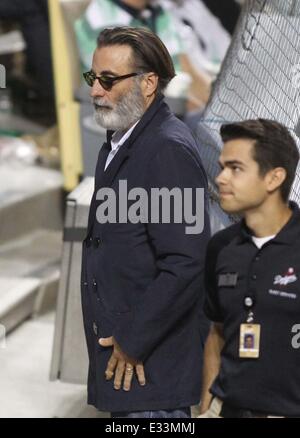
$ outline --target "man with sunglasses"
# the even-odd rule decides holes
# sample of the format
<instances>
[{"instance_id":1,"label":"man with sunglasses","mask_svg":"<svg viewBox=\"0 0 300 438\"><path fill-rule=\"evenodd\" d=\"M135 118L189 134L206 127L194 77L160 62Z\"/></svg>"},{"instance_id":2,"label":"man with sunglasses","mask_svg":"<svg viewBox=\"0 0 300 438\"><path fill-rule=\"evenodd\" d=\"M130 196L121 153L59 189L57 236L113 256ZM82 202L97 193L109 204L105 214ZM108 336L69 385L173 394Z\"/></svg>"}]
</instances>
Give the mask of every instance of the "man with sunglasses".
<instances>
[{"instance_id":1,"label":"man with sunglasses","mask_svg":"<svg viewBox=\"0 0 300 438\"><path fill-rule=\"evenodd\" d=\"M174 67L167 49L158 37L149 30L123 27L106 29L99 34L91 70L83 75L90 87L97 122L107 129L107 141L100 150L95 174L95 189L90 208L87 236L83 244L82 271L82 301L85 331L89 355L88 402L103 411L110 411L113 417L140 418L184 418L190 416L190 406L199 402L200 382L198 367L202 364L202 346L208 327L202 312L202 293L201 282L206 244L210 236L206 196L202 207L204 226L201 233L190 234L186 232L187 218L176 223L172 214L167 224L161 218L135 221L118 217L103 219L99 212L107 200L99 194L105 190L117 200L116 204L128 202L128 212L133 206L132 199L120 191L120 184L125 182L129 190L143 191L150 194L152 188L184 191L185 188L202 189L206 195L207 182L195 141L188 128L171 113L163 98L163 90L174 75ZM150 204L151 213L156 208Z\"/></svg>"}]
</instances>

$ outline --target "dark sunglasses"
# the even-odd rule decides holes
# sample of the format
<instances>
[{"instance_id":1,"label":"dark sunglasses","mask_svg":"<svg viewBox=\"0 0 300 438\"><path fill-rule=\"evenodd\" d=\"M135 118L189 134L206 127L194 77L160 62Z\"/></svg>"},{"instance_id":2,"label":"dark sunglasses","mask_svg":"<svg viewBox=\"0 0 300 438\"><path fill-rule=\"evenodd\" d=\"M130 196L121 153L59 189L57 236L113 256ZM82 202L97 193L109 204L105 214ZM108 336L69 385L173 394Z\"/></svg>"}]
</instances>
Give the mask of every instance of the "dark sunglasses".
<instances>
[{"instance_id":1,"label":"dark sunglasses","mask_svg":"<svg viewBox=\"0 0 300 438\"><path fill-rule=\"evenodd\" d=\"M96 75L93 71L89 71L82 74L87 84L91 87L93 86L95 80L97 79L102 87L107 91L110 91L114 85L115 81L122 80L135 76L139 76L145 73L132 73L121 76L115 76L115 77L104 75L96 76Z\"/></svg>"}]
</instances>

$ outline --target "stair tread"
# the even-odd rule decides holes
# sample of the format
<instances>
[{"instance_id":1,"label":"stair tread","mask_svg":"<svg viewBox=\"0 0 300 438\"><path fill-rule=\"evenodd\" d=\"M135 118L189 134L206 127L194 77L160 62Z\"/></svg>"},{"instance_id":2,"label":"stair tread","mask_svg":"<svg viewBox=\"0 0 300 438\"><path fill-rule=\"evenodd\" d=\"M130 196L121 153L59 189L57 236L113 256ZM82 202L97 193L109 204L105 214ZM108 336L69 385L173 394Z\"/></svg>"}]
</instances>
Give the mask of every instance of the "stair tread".
<instances>
[{"instance_id":1,"label":"stair tread","mask_svg":"<svg viewBox=\"0 0 300 438\"><path fill-rule=\"evenodd\" d=\"M23 202L27 198L31 198L42 193L57 189L61 189L63 182L61 173L55 170L34 166L22 167L22 171L16 171L16 167L6 165L0 167L0 185L1 189L0 194L0 206L1 204L0 212L1 214L1 209L11 206L17 202Z\"/></svg>"},{"instance_id":2,"label":"stair tread","mask_svg":"<svg viewBox=\"0 0 300 438\"><path fill-rule=\"evenodd\" d=\"M17 239L8 241L0 246L0 276L25 277L31 276L38 277L44 277L48 271L52 271L58 268L60 262L62 247L62 231L46 230L39 229L27 234Z\"/></svg>"},{"instance_id":3,"label":"stair tread","mask_svg":"<svg viewBox=\"0 0 300 438\"><path fill-rule=\"evenodd\" d=\"M36 293L38 288L41 283L41 279L28 277L29 278L20 278L4 277L0 277L0 321L6 314L14 309L18 305L28 297Z\"/></svg>"}]
</instances>

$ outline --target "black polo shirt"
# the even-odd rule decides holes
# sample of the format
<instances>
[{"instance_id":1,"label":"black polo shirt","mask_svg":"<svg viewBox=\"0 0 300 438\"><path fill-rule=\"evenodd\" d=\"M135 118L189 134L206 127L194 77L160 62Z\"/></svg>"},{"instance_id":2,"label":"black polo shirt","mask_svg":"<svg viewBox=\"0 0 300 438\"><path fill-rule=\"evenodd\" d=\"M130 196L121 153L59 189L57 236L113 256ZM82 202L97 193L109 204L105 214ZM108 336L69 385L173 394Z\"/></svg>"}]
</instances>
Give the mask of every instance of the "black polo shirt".
<instances>
[{"instance_id":1,"label":"black polo shirt","mask_svg":"<svg viewBox=\"0 0 300 438\"><path fill-rule=\"evenodd\" d=\"M291 203L293 214L289 221L274 238L258 249L252 240L250 232L243 221L217 233L209 242L207 253L205 279L206 289L205 313L213 321L223 324L225 344L221 354L221 365L219 374L212 386L211 392L224 401L236 408L257 410L266 413L285 416L300 416L300 349L293 348L292 339L295 334L291 332L293 326L300 323L300 212L295 203ZM259 359L239 358L239 336L240 324L245 322L248 313L244 305L244 297L250 293L254 298L254 323L261 324L260 347ZM224 274L234 274L231 279L237 278L236 282L230 281L226 284Z\"/></svg>"}]
</instances>

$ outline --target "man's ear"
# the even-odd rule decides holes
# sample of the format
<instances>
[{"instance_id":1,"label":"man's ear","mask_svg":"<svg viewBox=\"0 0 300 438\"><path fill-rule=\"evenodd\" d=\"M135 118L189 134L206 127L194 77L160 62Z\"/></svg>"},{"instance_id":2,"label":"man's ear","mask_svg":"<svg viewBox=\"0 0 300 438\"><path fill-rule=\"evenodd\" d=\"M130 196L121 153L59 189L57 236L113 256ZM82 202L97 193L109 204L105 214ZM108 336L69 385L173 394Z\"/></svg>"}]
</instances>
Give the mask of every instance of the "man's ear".
<instances>
[{"instance_id":1,"label":"man's ear","mask_svg":"<svg viewBox=\"0 0 300 438\"><path fill-rule=\"evenodd\" d=\"M156 91L158 87L158 83L159 79L157 74L152 72L148 73L146 73L142 82L142 83L144 94L147 98L151 97Z\"/></svg>"},{"instance_id":2,"label":"man's ear","mask_svg":"<svg viewBox=\"0 0 300 438\"><path fill-rule=\"evenodd\" d=\"M285 169L281 167L277 167L269 171L266 176L267 178L267 191L272 192L278 189L282 184L286 178L287 174Z\"/></svg>"}]
</instances>

